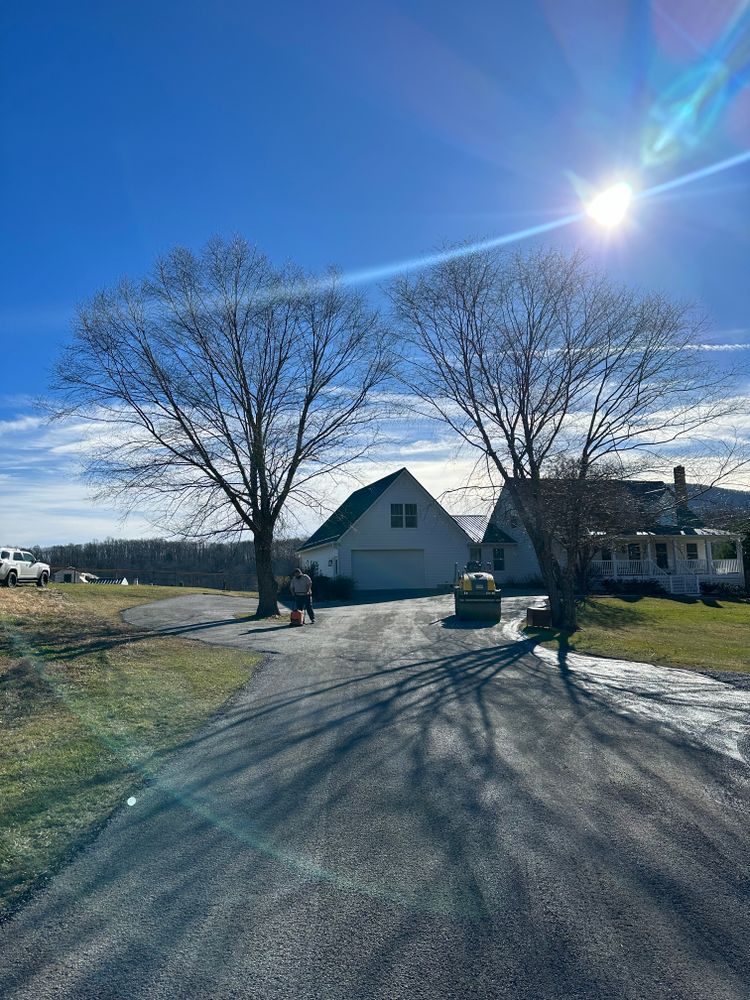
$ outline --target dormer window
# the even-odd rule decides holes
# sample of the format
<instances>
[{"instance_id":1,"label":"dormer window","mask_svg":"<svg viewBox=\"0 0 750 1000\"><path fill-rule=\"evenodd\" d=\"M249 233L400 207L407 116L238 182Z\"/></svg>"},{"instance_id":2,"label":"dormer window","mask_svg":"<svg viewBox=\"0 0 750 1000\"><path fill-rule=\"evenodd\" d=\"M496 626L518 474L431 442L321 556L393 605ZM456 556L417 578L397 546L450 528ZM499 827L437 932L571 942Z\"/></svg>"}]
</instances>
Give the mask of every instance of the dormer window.
<instances>
[{"instance_id":1,"label":"dormer window","mask_svg":"<svg viewBox=\"0 0 750 1000\"><path fill-rule=\"evenodd\" d=\"M409 503L391 503L391 528L417 528L417 505Z\"/></svg>"}]
</instances>

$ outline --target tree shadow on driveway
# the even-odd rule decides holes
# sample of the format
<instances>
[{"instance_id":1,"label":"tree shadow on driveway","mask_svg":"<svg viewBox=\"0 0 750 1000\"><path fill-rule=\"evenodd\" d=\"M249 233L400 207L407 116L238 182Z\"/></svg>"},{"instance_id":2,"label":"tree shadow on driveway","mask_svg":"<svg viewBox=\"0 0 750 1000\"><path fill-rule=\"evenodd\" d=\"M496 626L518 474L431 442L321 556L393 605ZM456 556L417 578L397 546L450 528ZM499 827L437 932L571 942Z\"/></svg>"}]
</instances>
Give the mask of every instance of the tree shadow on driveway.
<instances>
[{"instance_id":1,"label":"tree shadow on driveway","mask_svg":"<svg viewBox=\"0 0 750 1000\"><path fill-rule=\"evenodd\" d=\"M386 640L376 628L369 642L339 642L312 662L302 650L278 666L260 668L247 696L191 740L110 838L100 838L99 855L84 859L75 891L42 901L33 926L49 925L62 952L53 958L19 938L34 970L70 968L81 949L99 961L77 962L78 977L66 997L111 995L111 983L126 983L131 996L233 996L359 998L442 996L581 998L585 1000L714 996L740 1000L749 965L743 898L748 878L746 829L734 796L741 780L716 756L698 751L661 721L633 718L581 684L564 657L558 671L530 655L534 639L491 646L487 629L441 629L425 624L411 649Z\"/></svg>"}]
</instances>

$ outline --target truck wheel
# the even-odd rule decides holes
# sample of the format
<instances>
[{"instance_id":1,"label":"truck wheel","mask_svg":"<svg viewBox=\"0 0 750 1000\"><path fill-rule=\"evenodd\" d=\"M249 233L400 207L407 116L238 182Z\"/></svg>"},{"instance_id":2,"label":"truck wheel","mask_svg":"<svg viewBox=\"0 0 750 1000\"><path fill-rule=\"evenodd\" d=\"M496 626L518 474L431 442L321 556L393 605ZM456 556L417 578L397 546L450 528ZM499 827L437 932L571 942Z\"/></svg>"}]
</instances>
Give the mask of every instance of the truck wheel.
<instances>
[{"instance_id":1,"label":"truck wheel","mask_svg":"<svg viewBox=\"0 0 750 1000\"><path fill-rule=\"evenodd\" d=\"M6 585L11 588L15 587L17 584L17 575L15 571L11 570L8 574L6 581Z\"/></svg>"},{"instance_id":2,"label":"truck wheel","mask_svg":"<svg viewBox=\"0 0 750 1000\"><path fill-rule=\"evenodd\" d=\"M46 588L49 582L49 574L47 571L43 571L37 580L37 587L41 589Z\"/></svg>"}]
</instances>

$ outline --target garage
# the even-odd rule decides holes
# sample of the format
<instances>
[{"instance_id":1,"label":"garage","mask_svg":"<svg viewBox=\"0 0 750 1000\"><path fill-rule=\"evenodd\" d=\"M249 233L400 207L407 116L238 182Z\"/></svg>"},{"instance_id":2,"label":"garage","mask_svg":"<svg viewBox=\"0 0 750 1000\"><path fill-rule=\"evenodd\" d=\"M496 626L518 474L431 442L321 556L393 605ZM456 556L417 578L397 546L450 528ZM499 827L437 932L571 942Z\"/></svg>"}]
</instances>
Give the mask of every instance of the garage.
<instances>
[{"instance_id":1,"label":"garage","mask_svg":"<svg viewBox=\"0 0 750 1000\"><path fill-rule=\"evenodd\" d=\"M420 589L425 588L424 549L368 550L361 549L351 551L352 576L360 590Z\"/></svg>"}]
</instances>

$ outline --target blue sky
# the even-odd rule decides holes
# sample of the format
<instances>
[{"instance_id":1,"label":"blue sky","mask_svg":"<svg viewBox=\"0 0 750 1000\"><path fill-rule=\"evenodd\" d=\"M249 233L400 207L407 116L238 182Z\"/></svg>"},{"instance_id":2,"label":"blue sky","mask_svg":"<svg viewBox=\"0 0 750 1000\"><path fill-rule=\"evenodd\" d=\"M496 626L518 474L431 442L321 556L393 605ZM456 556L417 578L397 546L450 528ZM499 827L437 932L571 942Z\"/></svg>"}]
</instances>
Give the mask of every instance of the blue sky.
<instances>
[{"instance_id":1,"label":"blue sky","mask_svg":"<svg viewBox=\"0 0 750 1000\"><path fill-rule=\"evenodd\" d=\"M139 518L122 527L113 511L92 508L75 472L81 428L42 426L30 401L46 387L49 369L68 335L75 304L125 274L142 275L158 254L178 243L198 248L211 234L243 233L279 261L290 258L311 272L333 264L349 272L421 255L446 242L494 236L543 223L579 209L582 183L595 186L624 177L643 190L743 153L750 148L750 88L747 84L747 10L738 2L533 0L529 2L290 2L70 3L6 6L0 17L0 218L0 333L6 382L0 394L0 442L4 457L0 531L28 544L149 531ZM750 359L750 313L747 290L750 241L750 166L748 162L635 205L627 224L608 238L587 219L546 238L564 246L584 246L621 280L700 302L710 317L707 343L738 346L719 352L728 361ZM462 470L450 442L437 431L410 442L388 467L408 464L433 492L455 485ZM649 130L688 103L720 64L728 70L658 156Z\"/></svg>"}]
</instances>

